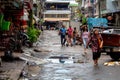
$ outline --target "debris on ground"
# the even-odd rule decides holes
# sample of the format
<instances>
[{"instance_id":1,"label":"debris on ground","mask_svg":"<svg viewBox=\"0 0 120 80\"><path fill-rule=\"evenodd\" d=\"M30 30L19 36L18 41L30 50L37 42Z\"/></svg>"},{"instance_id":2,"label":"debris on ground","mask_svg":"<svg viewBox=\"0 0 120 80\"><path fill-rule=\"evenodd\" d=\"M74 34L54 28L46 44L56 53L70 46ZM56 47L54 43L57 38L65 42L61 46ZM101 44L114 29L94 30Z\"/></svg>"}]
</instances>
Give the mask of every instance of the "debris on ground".
<instances>
[{"instance_id":1,"label":"debris on ground","mask_svg":"<svg viewBox=\"0 0 120 80\"><path fill-rule=\"evenodd\" d=\"M118 61L112 61L110 62L106 62L105 61L104 66L116 66L114 65L120 66L120 62Z\"/></svg>"},{"instance_id":2,"label":"debris on ground","mask_svg":"<svg viewBox=\"0 0 120 80\"><path fill-rule=\"evenodd\" d=\"M77 60L76 64L77 63L83 63L85 62L81 60Z\"/></svg>"},{"instance_id":3,"label":"debris on ground","mask_svg":"<svg viewBox=\"0 0 120 80\"><path fill-rule=\"evenodd\" d=\"M35 48L34 51L37 52L51 52L51 51L39 48Z\"/></svg>"},{"instance_id":4,"label":"debris on ground","mask_svg":"<svg viewBox=\"0 0 120 80\"><path fill-rule=\"evenodd\" d=\"M37 65L26 65L21 74L21 76L19 80L37 80L35 78L40 75L39 72L41 71L41 67ZM34 79L31 79L32 78Z\"/></svg>"}]
</instances>

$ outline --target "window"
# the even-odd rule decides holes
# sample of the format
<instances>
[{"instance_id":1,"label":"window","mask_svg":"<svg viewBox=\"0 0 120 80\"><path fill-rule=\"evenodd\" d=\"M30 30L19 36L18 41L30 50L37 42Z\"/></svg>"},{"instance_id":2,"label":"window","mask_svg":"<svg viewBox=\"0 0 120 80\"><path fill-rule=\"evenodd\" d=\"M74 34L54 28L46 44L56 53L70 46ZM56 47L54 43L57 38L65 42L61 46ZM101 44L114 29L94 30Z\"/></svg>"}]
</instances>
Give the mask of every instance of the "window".
<instances>
[{"instance_id":1,"label":"window","mask_svg":"<svg viewBox=\"0 0 120 80\"><path fill-rule=\"evenodd\" d=\"M94 8L94 13L96 13L96 8Z\"/></svg>"},{"instance_id":2,"label":"window","mask_svg":"<svg viewBox=\"0 0 120 80\"><path fill-rule=\"evenodd\" d=\"M57 17L60 18L68 18L68 15L66 14L58 14Z\"/></svg>"},{"instance_id":3,"label":"window","mask_svg":"<svg viewBox=\"0 0 120 80\"><path fill-rule=\"evenodd\" d=\"M45 15L46 18L50 18L50 15L48 14Z\"/></svg>"},{"instance_id":4,"label":"window","mask_svg":"<svg viewBox=\"0 0 120 80\"><path fill-rule=\"evenodd\" d=\"M69 17L68 14L47 14L46 13L45 18L68 18Z\"/></svg>"},{"instance_id":5,"label":"window","mask_svg":"<svg viewBox=\"0 0 120 80\"><path fill-rule=\"evenodd\" d=\"M55 14L51 14L52 19L53 18L56 18L56 15Z\"/></svg>"},{"instance_id":6,"label":"window","mask_svg":"<svg viewBox=\"0 0 120 80\"><path fill-rule=\"evenodd\" d=\"M56 18L56 14L46 14L45 17L48 18Z\"/></svg>"}]
</instances>

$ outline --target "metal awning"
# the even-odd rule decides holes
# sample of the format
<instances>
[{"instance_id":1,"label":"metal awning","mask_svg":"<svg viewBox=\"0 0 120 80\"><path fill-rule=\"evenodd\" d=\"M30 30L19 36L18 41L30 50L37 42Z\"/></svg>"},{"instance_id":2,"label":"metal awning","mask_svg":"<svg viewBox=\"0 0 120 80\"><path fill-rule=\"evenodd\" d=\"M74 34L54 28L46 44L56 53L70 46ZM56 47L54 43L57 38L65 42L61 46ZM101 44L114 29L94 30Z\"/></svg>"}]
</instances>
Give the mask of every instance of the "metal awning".
<instances>
[{"instance_id":1,"label":"metal awning","mask_svg":"<svg viewBox=\"0 0 120 80\"><path fill-rule=\"evenodd\" d=\"M105 10L100 12L102 13L100 14L107 14L112 13L116 13L120 12L120 10L110 11L112 12Z\"/></svg>"}]
</instances>

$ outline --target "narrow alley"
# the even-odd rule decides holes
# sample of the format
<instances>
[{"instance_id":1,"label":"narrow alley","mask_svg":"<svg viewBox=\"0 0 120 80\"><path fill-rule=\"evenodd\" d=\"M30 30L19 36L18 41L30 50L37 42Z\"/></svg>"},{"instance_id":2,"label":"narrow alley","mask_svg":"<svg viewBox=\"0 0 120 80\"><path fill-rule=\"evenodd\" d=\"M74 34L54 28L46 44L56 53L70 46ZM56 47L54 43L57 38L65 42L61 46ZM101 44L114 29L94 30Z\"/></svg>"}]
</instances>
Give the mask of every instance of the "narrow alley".
<instances>
[{"instance_id":1,"label":"narrow alley","mask_svg":"<svg viewBox=\"0 0 120 80\"><path fill-rule=\"evenodd\" d=\"M41 37L39 41L35 44L35 48L37 48L37 49L41 48L45 51L49 51L47 53L43 52L34 52L34 56L37 56L35 57L48 61L44 63L39 65L40 69L41 70L37 70L38 72L37 74L29 78L28 80L119 80L120 78L120 77L116 75L118 75L120 71L119 66L111 66L113 67L104 66L104 63L111 60L111 59L108 55L104 54L103 53L99 61L99 65L98 66L94 66L92 60L92 54L90 49L88 49L88 51L87 56L82 56L83 52L83 46L78 45L71 47L72 46L66 47L67 46L61 47L60 43L60 39L57 31L52 31L52 30L50 31L44 31L43 35L41 35ZM116 79L113 78L117 77L116 78Z\"/></svg>"}]
</instances>

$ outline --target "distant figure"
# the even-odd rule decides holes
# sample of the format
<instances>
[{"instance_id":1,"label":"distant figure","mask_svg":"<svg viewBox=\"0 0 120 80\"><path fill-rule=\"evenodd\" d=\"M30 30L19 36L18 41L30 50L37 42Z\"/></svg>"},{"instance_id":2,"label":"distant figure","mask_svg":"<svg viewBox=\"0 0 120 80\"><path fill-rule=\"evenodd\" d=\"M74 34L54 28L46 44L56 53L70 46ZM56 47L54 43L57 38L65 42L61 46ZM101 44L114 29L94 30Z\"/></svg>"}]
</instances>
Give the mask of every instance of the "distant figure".
<instances>
[{"instance_id":1,"label":"distant figure","mask_svg":"<svg viewBox=\"0 0 120 80\"><path fill-rule=\"evenodd\" d=\"M82 34L82 38L84 47L84 54L88 53L87 52L86 49L88 48L86 47L88 42L90 33L88 31L87 27L84 27Z\"/></svg>"},{"instance_id":2,"label":"distant figure","mask_svg":"<svg viewBox=\"0 0 120 80\"><path fill-rule=\"evenodd\" d=\"M69 41L68 45L72 46L72 40L73 34L73 30L71 26L70 25L68 29L67 32L68 30L68 35Z\"/></svg>"},{"instance_id":3,"label":"distant figure","mask_svg":"<svg viewBox=\"0 0 120 80\"><path fill-rule=\"evenodd\" d=\"M61 45L64 46L65 46L66 38L66 30L65 26L62 26L59 31L59 33L61 40Z\"/></svg>"},{"instance_id":4,"label":"distant figure","mask_svg":"<svg viewBox=\"0 0 120 80\"><path fill-rule=\"evenodd\" d=\"M49 25L48 24L47 29L50 30L51 26Z\"/></svg>"},{"instance_id":5,"label":"distant figure","mask_svg":"<svg viewBox=\"0 0 120 80\"><path fill-rule=\"evenodd\" d=\"M77 30L75 26L74 28L73 33L73 45L77 44L76 43L76 39L78 32L77 34Z\"/></svg>"},{"instance_id":6,"label":"distant figure","mask_svg":"<svg viewBox=\"0 0 120 80\"><path fill-rule=\"evenodd\" d=\"M101 54L101 49L103 46L103 40L101 34L98 33L100 32L96 29L94 30L93 31L93 36L92 34L88 42L87 46L87 48L90 43L91 43L92 50L93 54L93 57L94 65L98 65L98 59L100 58Z\"/></svg>"}]
</instances>

